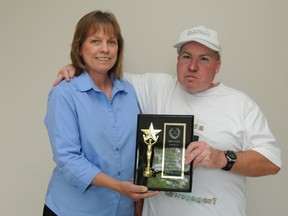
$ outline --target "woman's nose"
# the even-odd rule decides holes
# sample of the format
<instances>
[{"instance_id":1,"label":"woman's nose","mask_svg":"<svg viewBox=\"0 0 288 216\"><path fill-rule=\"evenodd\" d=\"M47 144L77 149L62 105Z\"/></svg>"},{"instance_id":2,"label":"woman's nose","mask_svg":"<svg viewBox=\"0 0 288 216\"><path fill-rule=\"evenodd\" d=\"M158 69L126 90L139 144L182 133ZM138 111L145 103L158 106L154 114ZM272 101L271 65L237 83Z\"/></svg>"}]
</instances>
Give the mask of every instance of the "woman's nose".
<instances>
[{"instance_id":1,"label":"woman's nose","mask_svg":"<svg viewBox=\"0 0 288 216\"><path fill-rule=\"evenodd\" d=\"M108 50L108 43L104 42L101 44L101 51L106 52L108 52L109 48Z\"/></svg>"}]
</instances>

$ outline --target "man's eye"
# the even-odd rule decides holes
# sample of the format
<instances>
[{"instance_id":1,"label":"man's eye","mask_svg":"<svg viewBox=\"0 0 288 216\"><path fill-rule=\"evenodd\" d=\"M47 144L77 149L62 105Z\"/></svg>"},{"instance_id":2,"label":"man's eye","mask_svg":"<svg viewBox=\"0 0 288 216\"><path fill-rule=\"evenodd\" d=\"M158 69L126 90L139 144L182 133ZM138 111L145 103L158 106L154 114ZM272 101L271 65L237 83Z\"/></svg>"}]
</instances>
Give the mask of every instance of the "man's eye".
<instances>
[{"instance_id":1,"label":"man's eye","mask_svg":"<svg viewBox=\"0 0 288 216\"><path fill-rule=\"evenodd\" d=\"M201 56L200 61L204 62L208 62L210 60L206 57L202 57Z\"/></svg>"},{"instance_id":2,"label":"man's eye","mask_svg":"<svg viewBox=\"0 0 288 216\"><path fill-rule=\"evenodd\" d=\"M188 54L183 54L182 57L184 59L191 59L191 56L187 55Z\"/></svg>"}]
</instances>

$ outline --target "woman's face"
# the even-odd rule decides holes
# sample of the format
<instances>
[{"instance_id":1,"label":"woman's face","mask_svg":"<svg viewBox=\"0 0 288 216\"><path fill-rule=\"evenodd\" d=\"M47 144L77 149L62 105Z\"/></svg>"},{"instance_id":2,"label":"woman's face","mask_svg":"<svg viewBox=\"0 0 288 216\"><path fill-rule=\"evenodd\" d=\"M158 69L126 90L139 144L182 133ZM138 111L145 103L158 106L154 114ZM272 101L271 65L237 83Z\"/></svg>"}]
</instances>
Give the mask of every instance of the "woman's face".
<instances>
[{"instance_id":1,"label":"woman's face","mask_svg":"<svg viewBox=\"0 0 288 216\"><path fill-rule=\"evenodd\" d=\"M115 34L109 34L101 28L97 31L91 31L89 32L80 49L80 54L85 64L88 73L107 74L109 70L113 67L117 60L118 44L117 38Z\"/></svg>"}]
</instances>

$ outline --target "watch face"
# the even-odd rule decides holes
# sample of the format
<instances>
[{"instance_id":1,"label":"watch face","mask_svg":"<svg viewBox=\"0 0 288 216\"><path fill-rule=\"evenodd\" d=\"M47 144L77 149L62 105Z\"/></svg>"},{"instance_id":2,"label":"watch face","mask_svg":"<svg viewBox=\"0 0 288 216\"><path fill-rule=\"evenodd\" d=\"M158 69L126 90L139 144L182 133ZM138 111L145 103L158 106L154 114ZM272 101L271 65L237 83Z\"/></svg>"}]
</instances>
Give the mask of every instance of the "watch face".
<instances>
[{"instance_id":1,"label":"watch face","mask_svg":"<svg viewBox=\"0 0 288 216\"><path fill-rule=\"evenodd\" d=\"M237 157L236 155L233 151L229 150L227 150L226 152L225 150L225 155L227 159L227 163L225 167L221 168L226 171L230 171L233 165L236 161Z\"/></svg>"},{"instance_id":2,"label":"watch face","mask_svg":"<svg viewBox=\"0 0 288 216\"><path fill-rule=\"evenodd\" d=\"M236 160L236 154L232 151L227 151L227 156L232 160Z\"/></svg>"}]
</instances>

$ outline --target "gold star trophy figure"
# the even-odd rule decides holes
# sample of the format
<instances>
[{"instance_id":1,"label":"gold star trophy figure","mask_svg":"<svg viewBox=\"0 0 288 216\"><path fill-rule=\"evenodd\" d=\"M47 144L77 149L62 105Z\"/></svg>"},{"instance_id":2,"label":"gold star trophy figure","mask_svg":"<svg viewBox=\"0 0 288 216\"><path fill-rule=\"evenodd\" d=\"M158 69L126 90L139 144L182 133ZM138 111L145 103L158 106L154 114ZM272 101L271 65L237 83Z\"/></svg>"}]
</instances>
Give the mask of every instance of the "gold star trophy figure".
<instances>
[{"instance_id":1,"label":"gold star trophy figure","mask_svg":"<svg viewBox=\"0 0 288 216\"><path fill-rule=\"evenodd\" d=\"M152 156L152 147L157 143L159 136L155 136L162 130L154 130L153 123L151 122L149 129L141 129L141 130L144 134L143 133L143 138L144 142L147 146L147 154L146 152L147 158L147 165L144 171L143 172L143 176L147 177L151 177L154 176L154 170L151 166Z\"/></svg>"}]
</instances>

